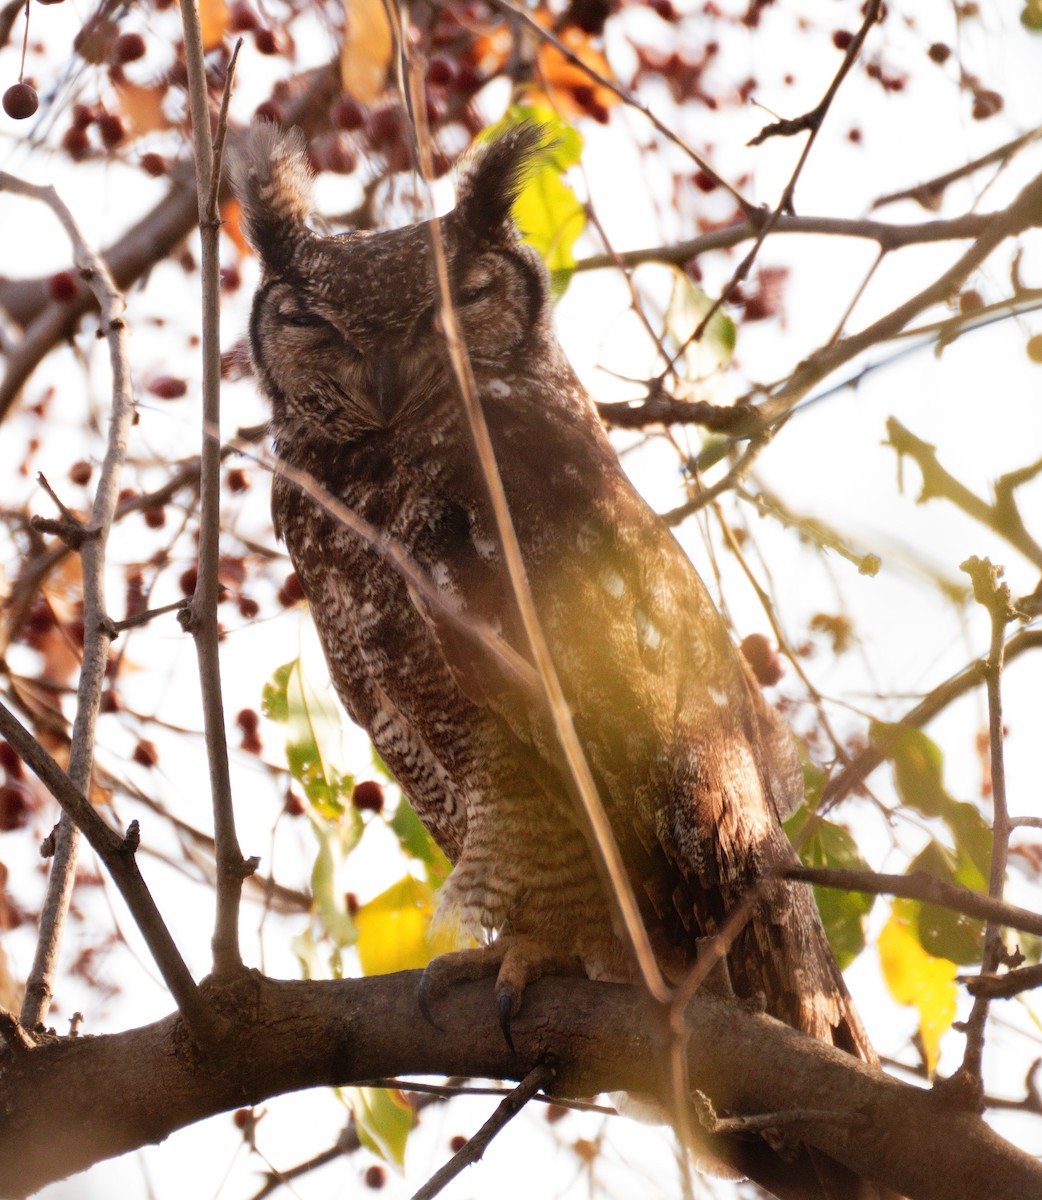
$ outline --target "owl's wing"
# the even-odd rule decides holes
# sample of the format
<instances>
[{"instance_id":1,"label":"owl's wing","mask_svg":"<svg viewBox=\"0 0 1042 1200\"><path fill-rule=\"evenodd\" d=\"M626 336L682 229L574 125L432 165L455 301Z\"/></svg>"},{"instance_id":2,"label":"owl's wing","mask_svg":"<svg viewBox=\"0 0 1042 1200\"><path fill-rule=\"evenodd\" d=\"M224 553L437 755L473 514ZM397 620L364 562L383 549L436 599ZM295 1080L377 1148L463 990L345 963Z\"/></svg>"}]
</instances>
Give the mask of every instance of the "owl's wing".
<instances>
[{"instance_id":1,"label":"owl's wing","mask_svg":"<svg viewBox=\"0 0 1042 1200\"><path fill-rule=\"evenodd\" d=\"M658 935L690 958L697 937L715 933L730 912L760 890L728 957L733 983L739 995L763 997L771 1014L806 1032L871 1059L871 1050L828 948L809 889L768 879L773 869L796 859L779 822L802 798L801 772L790 734L753 681L694 568L661 520L633 490L605 438L573 422L558 422L547 437L545 412L533 437L513 436L500 454L501 467L538 614L581 741L627 865ZM528 665L531 659L486 509L451 520L452 536L429 540L418 549L421 561L462 613L491 626ZM491 711L557 775L563 792L571 790L545 708L501 663L491 660L421 600L419 606L463 692ZM523 416L513 412L508 429L517 429Z\"/></svg>"}]
</instances>

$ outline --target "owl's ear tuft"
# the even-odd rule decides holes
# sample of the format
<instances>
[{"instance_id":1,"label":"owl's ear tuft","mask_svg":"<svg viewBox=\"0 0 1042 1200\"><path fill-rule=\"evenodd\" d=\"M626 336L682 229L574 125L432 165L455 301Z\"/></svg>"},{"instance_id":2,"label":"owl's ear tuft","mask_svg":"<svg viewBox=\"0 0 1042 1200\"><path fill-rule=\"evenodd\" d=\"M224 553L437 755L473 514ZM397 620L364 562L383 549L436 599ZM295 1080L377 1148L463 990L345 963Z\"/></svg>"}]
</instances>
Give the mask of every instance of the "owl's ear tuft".
<instances>
[{"instance_id":1,"label":"owl's ear tuft","mask_svg":"<svg viewBox=\"0 0 1042 1200\"><path fill-rule=\"evenodd\" d=\"M464 170L458 193L455 215L460 225L470 233L490 238L500 235L510 224L511 208L523 188L526 176L535 162L553 148L547 128L536 121L526 121L511 128L481 149Z\"/></svg>"},{"instance_id":2,"label":"owl's ear tuft","mask_svg":"<svg viewBox=\"0 0 1042 1200\"><path fill-rule=\"evenodd\" d=\"M305 138L298 128L284 130L273 123L255 122L248 132L232 166L233 187L241 205L243 231L266 265L277 269L288 262L301 236L311 236L305 223L312 206L312 172L307 159Z\"/></svg>"}]
</instances>

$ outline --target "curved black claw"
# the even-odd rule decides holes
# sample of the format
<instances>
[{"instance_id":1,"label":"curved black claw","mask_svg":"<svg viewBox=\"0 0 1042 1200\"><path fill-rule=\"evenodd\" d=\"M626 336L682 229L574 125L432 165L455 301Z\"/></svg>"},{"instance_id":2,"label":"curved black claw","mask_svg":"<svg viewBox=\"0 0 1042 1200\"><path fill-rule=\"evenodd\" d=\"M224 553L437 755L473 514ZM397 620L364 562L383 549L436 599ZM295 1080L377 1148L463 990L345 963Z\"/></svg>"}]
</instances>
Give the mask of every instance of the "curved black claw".
<instances>
[{"instance_id":1,"label":"curved black claw","mask_svg":"<svg viewBox=\"0 0 1042 1200\"><path fill-rule=\"evenodd\" d=\"M443 1028L434 1018L431 1011L431 1004L433 988L432 975L429 964L422 973L417 989L417 1001L420 1012L429 1025L442 1032Z\"/></svg>"},{"instance_id":2,"label":"curved black claw","mask_svg":"<svg viewBox=\"0 0 1042 1200\"><path fill-rule=\"evenodd\" d=\"M499 1024L506 1042L511 1051L516 1053L511 1029L515 1006L515 995L509 990L503 990L498 993Z\"/></svg>"}]
</instances>

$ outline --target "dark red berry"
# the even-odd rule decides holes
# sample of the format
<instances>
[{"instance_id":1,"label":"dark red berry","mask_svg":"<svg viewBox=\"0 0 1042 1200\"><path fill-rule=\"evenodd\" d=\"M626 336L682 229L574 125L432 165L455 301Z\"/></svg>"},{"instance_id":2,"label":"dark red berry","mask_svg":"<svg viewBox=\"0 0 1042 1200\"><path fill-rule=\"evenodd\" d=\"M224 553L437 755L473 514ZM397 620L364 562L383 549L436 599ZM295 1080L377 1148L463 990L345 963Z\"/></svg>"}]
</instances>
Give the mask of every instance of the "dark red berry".
<instances>
[{"instance_id":1,"label":"dark red berry","mask_svg":"<svg viewBox=\"0 0 1042 1200\"><path fill-rule=\"evenodd\" d=\"M226 267L222 267L220 271L220 286L222 291L230 293L236 291L241 285L242 282L240 270L234 265Z\"/></svg>"},{"instance_id":2,"label":"dark red berry","mask_svg":"<svg viewBox=\"0 0 1042 1200\"><path fill-rule=\"evenodd\" d=\"M260 755L263 750L263 742L259 735L255 732L251 733L244 733L241 742L241 748L244 752Z\"/></svg>"},{"instance_id":3,"label":"dark red berry","mask_svg":"<svg viewBox=\"0 0 1042 1200\"><path fill-rule=\"evenodd\" d=\"M143 766L151 768L157 765L159 760L159 754L158 749L154 743L145 739L139 740L132 753L133 760Z\"/></svg>"},{"instance_id":4,"label":"dark red berry","mask_svg":"<svg viewBox=\"0 0 1042 1200\"><path fill-rule=\"evenodd\" d=\"M126 132L123 120L118 114L104 113L98 120L98 128L101 139L104 145L109 148L113 148L123 141Z\"/></svg>"},{"instance_id":5,"label":"dark red berry","mask_svg":"<svg viewBox=\"0 0 1042 1200\"><path fill-rule=\"evenodd\" d=\"M26 784L15 781L10 781L0 787L0 831L10 831L23 827L26 823L28 815L32 807L32 796Z\"/></svg>"},{"instance_id":6,"label":"dark red berry","mask_svg":"<svg viewBox=\"0 0 1042 1200\"><path fill-rule=\"evenodd\" d=\"M164 157L154 152L150 152L143 155L141 159L141 168L149 175L156 178L164 176L167 172L167 165Z\"/></svg>"},{"instance_id":7,"label":"dark red berry","mask_svg":"<svg viewBox=\"0 0 1042 1200\"><path fill-rule=\"evenodd\" d=\"M450 1151L454 1154L459 1152L467 1144L468 1138L464 1135L459 1134L452 1136L449 1142Z\"/></svg>"},{"instance_id":8,"label":"dark red berry","mask_svg":"<svg viewBox=\"0 0 1042 1200\"><path fill-rule=\"evenodd\" d=\"M183 397L187 391L187 384L185 380L169 376L159 376L151 381L147 386L147 390L153 395L160 399L171 400Z\"/></svg>"},{"instance_id":9,"label":"dark red berry","mask_svg":"<svg viewBox=\"0 0 1042 1200\"><path fill-rule=\"evenodd\" d=\"M940 65L947 61L952 52L950 47L943 43L938 42L930 45L927 52L930 59L936 64Z\"/></svg>"},{"instance_id":10,"label":"dark red berry","mask_svg":"<svg viewBox=\"0 0 1042 1200\"><path fill-rule=\"evenodd\" d=\"M198 584L198 567L194 565L185 569L181 574L179 578L179 586L183 594L189 597L193 595Z\"/></svg>"},{"instance_id":11,"label":"dark red berry","mask_svg":"<svg viewBox=\"0 0 1042 1200\"><path fill-rule=\"evenodd\" d=\"M122 702L117 692L110 688L103 692L100 699L100 711L103 713L112 713L120 711L122 707Z\"/></svg>"},{"instance_id":12,"label":"dark red berry","mask_svg":"<svg viewBox=\"0 0 1042 1200\"><path fill-rule=\"evenodd\" d=\"M85 460L79 460L70 468L69 475L71 481L76 484L82 486L86 485L90 481L92 474L92 465Z\"/></svg>"},{"instance_id":13,"label":"dark red berry","mask_svg":"<svg viewBox=\"0 0 1042 1200\"><path fill-rule=\"evenodd\" d=\"M306 811L306 807L300 797L292 791L288 791L286 797L284 805L284 810L289 816L296 817L302 816Z\"/></svg>"},{"instance_id":14,"label":"dark red berry","mask_svg":"<svg viewBox=\"0 0 1042 1200\"><path fill-rule=\"evenodd\" d=\"M249 476L244 468L239 467L228 470L226 477L226 483L229 489L235 493L242 493L249 489L251 485Z\"/></svg>"},{"instance_id":15,"label":"dark red berry","mask_svg":"<svg viewBox=\"0 0 1042 1200\"><path fill-rule=\"evenodd\" d=\"M260 20L257 14L250 4L243 2L238 2L231 6L229 17L229 31L236 33L253 31L259 27Z\"/></svg>"},{"instance_id":16,"label":"dark red berry","mask_svg":"<svg viewBox=\"0 0 1042 1200\"><path fill-rule=\"evenodd\" d=\"M384 148L397 141L401 133L403 125L403 115L401 109L395 106L389 106L376 110L370 114L367 129L368 141L376 148Z\"/></svg>"},{"instance_id":17,"label":"dark red berry","mask_svg":"<svg viewBox=\"0 0 1042 1200\"><path fill-rule=\"evenodd\" d=\"M330 114L332 122L336 127L346 131L355 131L360 129L366 124L367 116L367 109L354 98L343 96L335 103Z\"/></svg>"},{"instance_id":18,"label":"dark red berry","mask_svg":"<svg viewBox=\"0 0 1042 1200\"><path fill-rule=\"evenodd\" d=\"M61 145L64 151L75 161L82 161L90 152L90 143L85 129L74 126L66 130L61 140Z\"/></svg>"},{"instance_id":19,"label":"dark red berry","mask_svg":"<svg viewBox=\"0 0 1042 1200\"><path fill-rule=\"evenodd\" d=\"M258 712L252 708L243 708L237 715L236 720L236 724L243 733L255 733L258 731L260 719Z\"/></svg>"},{"instance_id":20,"label":"dark red berry","mask_svg":"<svg viewBox=\"0 0 1042 1200\"><path fill-rule=\"evenodd\" d=\"M259 53L270 56L278 54L281 49L280 40L275 30L265 27L254 29L254 42Z\"/></svg>"},{"instance_id":21,"label":"dark red berry","mask_svg":"<svg viewBox=\"0 0 1042 1200\"><path fill-rule=\"evenodd\" d=\"M455 82L456 72L454 65L448 58L437 56L431 59L428 65L426 76L426 80L429 85L436 87L449 87Z\"/></svg>"},{"instance_id":22,"label":"dark red berry","mask_svg":"<svg viewBox=\"0 0 1042 1200\"><path fill-rule=\"evenodd\" d=\"M278 599L283 606L289 607L304 599L304 592L297 575L294 571L287 576L278 594Z\"/></svg>"},{"instance_id":23,"label":"dark red berry","mask_svg":"<svg viewBox=\"0 0 1042 1200\"><path fill-rule=\"evenodd\" d=\"M853 34L846 30L837 30L832 35L832 41L834 46L839 50L846 51L853 42L854 38Z\"/></svg>"},{"instance_id":24,"label":"dark red berry","mask_svg":"<svg viewBox=\"0 0 1042 1200\"><path fill-rule=\"evenodd\" d=\"M145 56L147 48L144 38L140 33L133 32L122 34L117 37L110 52L110 61L116 64L121 65L135 61Z\"/></svg>"},{"instance_id":25,"label":"dark red berry","mask_svg":"<svg viewBox=\"0 0 1042 1200\"><path fill-rule=\"evenodd\" d=\"M246 596L240 596L238 600L238 609L242 617L248 620L253 620L259 615L260 609L260 605L254 598Z\"/></svg>"},{"instance_id":26,"label":"dark red berry","mask_svg":"<svg viewBox=\"0 0 1042 1200\"><path fill-rule=\"evenodd\" d=\"M73 106L72 119L73 128L86 129L97 119L98 111L94 106L78 103Z\"/></svg>"},{"instance_id":27,"label":"dark red berry","mask_svg":"<svg viewBox=\"0 0 1042 1200\"><path fill-rule=\"evenodd\" d=\"M70 271L60 271L51 276L47 283L48 293L53 300L60 302L67 302L75 298L78 290L78 284L76 276Z\"/></svg>"},{"instance_id":28,"label":"dark red berry","mask_svg":"<svg viewBox=\"0 0 1042 1200\"><path fill-rule=\"evenodd\" d=\"M385 1185L386 1179L386 1172L384 1167L379 1164L373 1164L366 1168L364 1176L364 1181L367 1187L376 1190L380 1189Z\"/></svg>"},{"instance_id":29,"label":"dark red berry","mask_svg":"<svg viewBox=\"0 0 1042 1200\"><path fill-rule=\"evenodd\" d=\"M718 181L704 170L698 170L692 177L692 181L698 190L704 193L709 193L715 190L718 186Z\"/></svg>"},{"instance_id":30,"label":"dark red berry","mask_svg":"<svg viewBox=\"0 0 1042 1200\"><path fill-rule=\"evenodd\" d=\"M761 686L767 687L772 686L780 680L784 668L775 648L764 634L755 633L747 636L741 643L741 651Z\"/></svg>"},{"instance_id":31,"label":"dark red berry","mask_svg":"<svg viewBox=\"0 0 1042 1200\"><path fill-rule=\"evenodd\" d=\"M382 785L378 782L370 780L356 783L352 793L352 803L359 811L370 811L378 813L382 811L384 806L384 794Z\"/></svg>"},{"instance_id":32,"label":"dark red berry","mask_svg":"<svg viewBox=\"0 0 1042 1200\"><path fill-rule=\"evenodd\" d=\"M24 82L19 82L10 86L4 93L2 101L4 112L13 119L20 120L29 118L38 111L39 103L38 95L32 86Z\"/></svg>"},{"instance_id":33,"label":"dark red berry","mask_svg":"<svg viewBox=\"0 0 1042 1200\"><path fill-rule=\"evenodd\" d=\"M9 780L17 780L23 778L24 770L22 759L10 744L5 741L0 741L0 765L6 773Z\"/></svg>"},{"instance_id":34,"label":"dark red berry","mask_svg":"<svg viewBox=\"0 0 1042 1200\"><path fill-rule=\"evenodd\" d=\"M146 524L149 528L156 529L162 528L166 523L166 513L163 507L154 506L143 509L143 516Z\"/></svg>"}]
</instances>

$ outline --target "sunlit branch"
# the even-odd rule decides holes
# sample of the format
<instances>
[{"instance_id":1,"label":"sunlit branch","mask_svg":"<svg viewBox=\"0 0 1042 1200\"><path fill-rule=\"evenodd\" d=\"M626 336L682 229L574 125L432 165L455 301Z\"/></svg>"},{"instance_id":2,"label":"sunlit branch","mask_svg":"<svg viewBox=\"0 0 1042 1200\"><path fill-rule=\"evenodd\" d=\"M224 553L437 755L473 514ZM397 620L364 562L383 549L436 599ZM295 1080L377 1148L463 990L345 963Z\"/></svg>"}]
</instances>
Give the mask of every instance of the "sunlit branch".
<instances>
[{"instance_id":1,"label":"sunlit branch","mask_svg":"<svg viewBox=\"0 0 1042 1200\"><path fill-rule=\"evenodd\" d=\"M219 238L221 221L218 206L221 166L211 135L210 110L197 0L183 0L181 5L195 160L201 246L203 398L200 492L198 581L189 607L182 614L184 627L192 633L196 645L215 832L217 872L213 960L216 974L229 973L243 966L238 939L238 921L243 878L256 868L256 860L244 861L235 828L220 668L217 619L220 518L220 387L221 383ZM227 96L233 83L235 59L233 55L226 78L222 117L227 118ZM218 145L223 146L224 133L219 124Z\"/></svg>"},{"instance_id":2,"label":"sunlit branch","mask_svg":"<svg viewBox=\"0 0 1042 1200\"><path fill-rule=\"evenodd\" d=\"M924 902L972 917L1024 932L1042 936L1042 915L1033 912L957 885L946 883L920 871L903 875L844 869L801 866L784 867L780 873L784 878L828 888L878 895L887 895Z\"/></svg>"},{"instance_id":3,"label":"sunlit branch","mask_svg":"<svg viewBox=\"0 0 1042 1200\"><path fill-rule=\"evenodd\" d=\"M107 444L92 508L79 549L82 567L84 639L69 764L69 778L72 788L81 795L89 791L93 762L96 723L112 634L110 617L106 613L104 582L107 541L116 508L121 473L134 411L124 317L125 303L102 259L85 240L72 214L53 188L31 185L0 172L0 188L47 203L60 222L72 246L74 262L98 304L101 315L101 329L108 345L112 376L112 407ZM62 934L74 883L77 846L76 825L64 814L55 835L55 847L33 964L26 984L21 1019L31 1029L47 1017Z\"/></svg>"},{"instance_id":4,"label":"sunlit branch","mask_svg":"<svg viewBox=\"0 0 1042 1200\"><path fill-rule=\"evenodd\" d=\"M8 709L0 701L0 732L56 799L67 817L84 835L111 875L126 903L183 1017L189 1033L200 1046L214 1043L224 1032L225 1022L213 1014L189 972L138 869L135 854L138 842L137 823L133 823L126 835L121 835L106 824L86 796ZM33 1028L27 1020L23 1017L22 1026Z\"/></svg>"},{"instance_id":5,"label":"sunlit branch","mask_svg":"<svg viewBox=\"0 0 1042 1200\"><path fill-rule=\"evenodd\" d=\"M991 621L991 638L985 676L988 702L990 767L993 808L989 894L993 900L1001 903L1004 891L1009 851L1010 827L1006 787L1001 682L1004 663L1005 629L1018 616L1007 584L1001 583L1002 567L996 568L989 560L972 557L961 565L970 576L976 601L988 610ZM966 1025L966 1046L961 1070L982 1090L982 1059L990 996L985 992L977 992ZM999 922L989 918L986 928L981 963L981 975L995 974L1002 960L1003 946Z\"/></svg>"}]
</instances>

